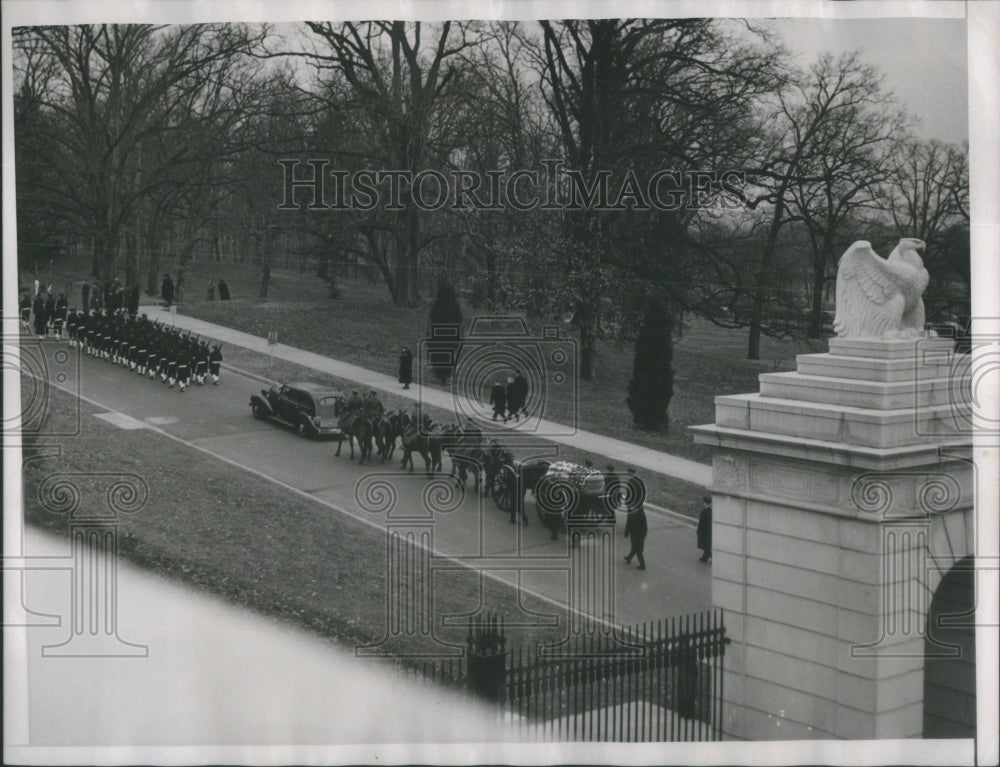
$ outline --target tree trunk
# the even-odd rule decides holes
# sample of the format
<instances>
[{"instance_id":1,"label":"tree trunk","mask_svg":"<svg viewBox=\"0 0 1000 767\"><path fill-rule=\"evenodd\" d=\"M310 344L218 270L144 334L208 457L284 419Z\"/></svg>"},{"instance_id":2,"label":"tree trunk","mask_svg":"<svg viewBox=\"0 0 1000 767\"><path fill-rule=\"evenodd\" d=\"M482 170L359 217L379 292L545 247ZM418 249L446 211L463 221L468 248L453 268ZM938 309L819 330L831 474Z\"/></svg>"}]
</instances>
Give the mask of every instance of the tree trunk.
<instances>
[{"instance_id":1,"label":"tree trunk","mask_svg":"<svg viewBox=\"0 0 1000 767\"><path fill-rule=\"evenodd\" d=\"M260 293L260 299L267 299L270 277L270 270L269 255L264 264L262 270L262 275Z\"/></svg>"},{"instance_id":2,"label":"tree trunk","mask_svg":"<svg viewBox=\"0 0 1000 767\"><path fill-rule=\"evenodd\" d=\"M825 274L825 258L822 263L814 271L808 333L808 337L815 339L821 338L822 334L822 312L824 301L824 289L826 281Z\"/></svg>"},{"instance_id":3,"label":"tree trunk","mask_svg":"<svg viewBox=\"0 0 1000 767\"><path fill-rule=\"evenodd\" d=\"M596 356L595 317L591 303L585 300L579 304L577 312L577 324L580 335L580 379L589 381L594 379L595 362Z\"/></svg>"},{"instance_id":4,"label":"tree trunk","mask_svg":"<svg viewBox=\"0 0 1000 767\"><path fill-rule=\"evenodd\" d=\"M138 275L138 260L136 243L134 234L130 234L127 239L127 249L125 261L125 287L128 291L139 282Z\"/></svg>"}]
</instances>

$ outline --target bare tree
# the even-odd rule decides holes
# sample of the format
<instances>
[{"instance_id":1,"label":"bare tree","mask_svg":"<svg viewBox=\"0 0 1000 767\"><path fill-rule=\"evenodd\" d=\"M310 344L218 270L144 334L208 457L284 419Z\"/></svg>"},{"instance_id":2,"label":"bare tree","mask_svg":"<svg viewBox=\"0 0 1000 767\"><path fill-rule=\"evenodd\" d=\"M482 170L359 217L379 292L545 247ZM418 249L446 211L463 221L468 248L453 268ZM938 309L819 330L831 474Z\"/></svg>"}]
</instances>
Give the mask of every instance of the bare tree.
<instances>
[{"instance_id":1,"label":"bare tree","mask_svg":"<svg viewBox=\"0 0 1000 767\"><path fill-rule=\"evenodd\" d=\"M824 183L823 156L831 151L830 137L835 135L836 126L848 125L867 109L879 110L886 102L877 70L863 63L858 52L835 58L828 54L821 56L805 75L793 81L789 88L778 91L770 121L771 128L754 151L763 161L757 167L748 169L751 184L761 191L749 195L748 201L752 208L769 211L767 235L757 268L749 320L748 359L759 359L765 306L774 294L773 285L780 280L774 269L779 233L786 224L802 218L793 207L793 189Z\"/></svg>"},{"instance_id":2,"label":"bare tree","mask_svg":"<svg viewBox=\"0 0 1000 767\"><path fill-rule=\"evenodd\" d=\"M173 186L188 184L187 175L219 147L206 138L220 139L246 118L247 83L254 78L244 56L255 39L265 33L240 25L196 25L185 27L160 27L148 25L84 25L31 28L18 32L19 51L42 51L56 69L40 106L49 117L32 139L61 171L61 183L54 184L40 177L35 192L57 201L82 235L89 237L94 254L93 274L109 279L116 273L118 254L125 244L140 241L137 217L144 207L157 206ZM130 283L137 280L136 265L131 257L126 269Z\"/></svg>"},{"instance_id":3,"label":"bare tree","mask_svg":"<svg viewBox=\"0 0 1000 767\"><path fill-rule=\"evenodd\" d=\"M435 137L436 122L460 71L460 55L479 41L480 35L477 25L471 23L447 22L429 27L420 22L373 21L362 23L307 22L310 32L325 43L325 47L305 54L320 69L333 69L348 83L355 106L367 111L379 131L384 169L415 174L428 166ZM421 240L421 214L408 191L400 196L401 209L393 214L390 230L396 251L393 300L399 304L410 305L419 301L419 267L421 250L427 244Z\"/></svg>"}]
</instances>

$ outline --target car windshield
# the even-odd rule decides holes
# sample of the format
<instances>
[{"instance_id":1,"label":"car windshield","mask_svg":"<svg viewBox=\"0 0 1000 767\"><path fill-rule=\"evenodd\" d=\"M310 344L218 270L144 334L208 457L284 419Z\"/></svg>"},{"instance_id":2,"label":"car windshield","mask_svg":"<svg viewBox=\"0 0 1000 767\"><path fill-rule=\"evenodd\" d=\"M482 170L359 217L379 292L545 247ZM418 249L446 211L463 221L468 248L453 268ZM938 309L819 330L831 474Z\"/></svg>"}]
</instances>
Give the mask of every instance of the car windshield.
<instances>
[{"instance_id":1,"label":"car windshield","mask_svg":"<svg viewBox=\"0 0 1000 767\"><path fill-rule=\"evenodd\" d=\"M335 396L325 396L316 399L317 408L317 414L320 416L331 416L335 415L335 410L337 399Z\"/></svg>"}]
</instances>

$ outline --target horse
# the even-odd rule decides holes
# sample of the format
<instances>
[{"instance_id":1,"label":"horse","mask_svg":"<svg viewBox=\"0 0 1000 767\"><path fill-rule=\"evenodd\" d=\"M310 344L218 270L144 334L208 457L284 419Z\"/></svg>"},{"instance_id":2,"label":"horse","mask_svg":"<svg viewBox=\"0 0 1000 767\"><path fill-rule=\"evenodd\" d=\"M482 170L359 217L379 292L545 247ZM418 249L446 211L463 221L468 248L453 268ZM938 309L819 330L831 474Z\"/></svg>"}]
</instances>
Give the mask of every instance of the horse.
<instances>
[{"instance_id":1,"label":"horse","mask_svg":"<svg viewBox=\"0 0 1000 767\"><path fill-rule=\"evenodd\" d=\"M470 472L474 478L474 487L478 493L482 487L484 493L489 485L482 481L482 472L486 456L485 445L482 431L477 427L470 425L465 427L455 424L444 429L442 435L442 446L453 462L450 476L455 478L458 485L464 487L467 476Z\"/></svg>"},{"instance_id":2,"label":"horse","mask_svg":"<svg viewBox=\"0 0 1000 767\"><path fill-rule=\"evenodd\" d=\"M395 450L396 444L397 430L394 424L391 413L383 413L373 422L374 429L375 441L378 449L378 453L382 463L384 463L391 458Z\"/></svg>"},{"instance_id":3,"label":"horse","mask_svg":"<svg viewBox=\"0 0 1000 767\"><path fill-rule=\"evenodd\" d=\"M432 475L433 471L431 460L429 436L422 433L415 420L405 411L400 411L390 417L396 432L400 434L400 439L403 451L403 459L401 463L401 468L409 467L409 471L413 471L412 453L416 451L423 457L425 464L425 469L428 476Z\"/></svg>"},{"instance_id":4,"label":"horse","mask_svg":"<svg viewBox=\"0 0 1000 767\"><path fill-rule=\"evenodd\" d=\"M371 462L373 443L374 430L371 419L366 413L363 412L356 415L351 423L350 430L350 434L352 438L357 440L359 447L359 465L363 464L366 458ZM353 440L352 442L352 459L353 457Z\"/></svg>"},{"instance_id":5,"label":"horse","mask_svg":"<svg viewBox=\"0 0 1000 767\"><path fill-rule=\"evenodd\" d=\"M370 418L363 412L355 412L344 410L344 400L337 396L334 412L338 417L338 446L335 456L340 457L343 438L347 437L351 453L350 459L354 460L354 440L357 439L360 453L359 465L364 463L365 458L371 460L372 442L374 431Z\"/></svg>"}]
</instances>

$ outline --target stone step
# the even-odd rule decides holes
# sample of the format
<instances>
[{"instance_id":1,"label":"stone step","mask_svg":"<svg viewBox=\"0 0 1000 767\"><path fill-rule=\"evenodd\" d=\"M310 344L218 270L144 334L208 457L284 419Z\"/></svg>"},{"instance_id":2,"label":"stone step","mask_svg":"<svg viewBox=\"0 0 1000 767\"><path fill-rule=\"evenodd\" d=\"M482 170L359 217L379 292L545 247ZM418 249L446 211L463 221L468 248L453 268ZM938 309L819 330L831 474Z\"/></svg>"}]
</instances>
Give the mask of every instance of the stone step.
<instances>
[{"instance_id":1,"label":"stone step","mask_svg":"<svg viewBox=\"0 0 1000 767\"><path fill-rule=\"evenodd\" d=\"M927 441L930 436L958 439L969 430L968 412L963 413L950 404L887 410L878 410L767 397L755 393L715 397L717 426L827 441L831 443L886 448L918 444Z\"/></svg>"},{"instance_id":2,"label":"stone step","mask_svg":"<svg viewBox=\"0 0 1000 767\"><path fill-rule=\"evenodd\" d=\"M944 404L959 399L960 391L952 391L951 380L947 377L895 382L874 382L855 379L805 375L800 372L763 373L759 376L761 396L767 397L879 410L891 410ZM966 393L961 399L968 402L970 396Z\"/></svg>"},{"instance_id":3,"label":"stone step","mask_svg":"<svg viewBox=\"0 0 1000 767\"><path fill-rule=\"evenodd\" d=\"M835 337L828 341L829 352L835 356L863 357L880 360L897 359L918 359L949 354L954 348L955 338L883 339L847 339Z\"/></svg>"},{"instance_id":4,"label":"stone step","mask_svg":"<svg viewBox=\"0 0 1000 767\"><path fill-rule=\"evenodd\" d=\"M876 382L910 382L918 380L948 378L954 370L961 367L962 356L952 355L929 355L923 359L911 358L883 359L835 355L827 353L797 355L797 371L803 375Z\"/></svg>"}]
</instances>

